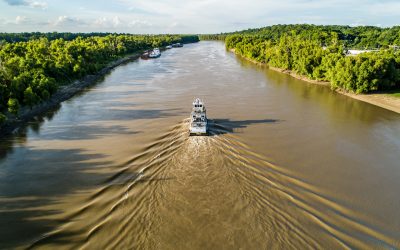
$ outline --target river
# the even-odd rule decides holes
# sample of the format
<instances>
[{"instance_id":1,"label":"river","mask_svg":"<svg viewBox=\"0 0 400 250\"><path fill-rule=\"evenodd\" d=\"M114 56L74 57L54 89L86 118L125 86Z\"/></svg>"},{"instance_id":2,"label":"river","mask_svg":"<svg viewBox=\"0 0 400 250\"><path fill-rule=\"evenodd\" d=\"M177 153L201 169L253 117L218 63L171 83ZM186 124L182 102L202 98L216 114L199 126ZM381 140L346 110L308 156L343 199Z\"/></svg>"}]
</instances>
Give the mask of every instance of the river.
<instances>
[{"instance_id":1,"label":"river","mask_svg":"<svg viewBox=\"0 0 400 250\"><path fill-rule=\"evenodd\" d=\"M44 115L36 118L13 135L0 140L0 248L69 249L225 249L373 248L400 248L400 115L390 111L340 95L327 87L311 84L248 62L225 50L223 42L201 42L166 51L160 58L152 60L137 60L118 67L96 84ZM188 137L188 118L194 97L201 97L205 102L210 123L210 137Z\"/></svg>"}]
</instances>

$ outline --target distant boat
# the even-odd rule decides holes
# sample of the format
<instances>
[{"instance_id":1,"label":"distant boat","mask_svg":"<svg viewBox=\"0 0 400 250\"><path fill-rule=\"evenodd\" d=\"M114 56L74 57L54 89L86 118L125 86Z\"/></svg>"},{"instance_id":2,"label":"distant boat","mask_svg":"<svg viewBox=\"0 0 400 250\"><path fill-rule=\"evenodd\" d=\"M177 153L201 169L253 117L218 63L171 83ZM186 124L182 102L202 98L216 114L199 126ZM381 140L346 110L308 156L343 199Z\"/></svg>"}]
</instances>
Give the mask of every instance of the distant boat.
<instances>
[{"instance_id":1,"label":"distant boat","mask_svg":"<svg viewBox=\"0 0 400 250\"><path fill-rule=\"evenodd\" d=\"M166 49L172 49L173 48L172 45L168 45L167 47L166 45Z\"/></svg>"},{"instance_id":2,"label":"distant boat","mask_svg":"<svg viewBox=\"0 0 400 250\"><path fill-rule=\"evenodd\" d=\"M151 58L156 58L161 56L161 52L160 52L159 48L155 48L149 53L148 57Z\"/></svg>"},{"instance_id":3,"label":"distant boat","mask_svg":"<svg viewBox=\"0 0 400 250\"><path fill-rule=\"evenodd\" d=\"M193 105L190 119L190 125L189 132L190 130L190 135L207 135L207 128L208 124L206 114L206 109L203 102L198 98L196 98L193 103Z\"/></svg>"},{"instance_id":4,"label":"distant boat","mask_svg":"<svg viewBox=\"0 0 400 250\"><path fill-rule=\"evenodd\" d=\"M149 54L151 54L147 51L145 52L141 55L142 60L143 59L148 59L149 58Z\"/></svg>"},{"instance_id":5,"label":"distant boat","mask_svg":"<svg viewBox=\"0 0 400 250\"><path fill-rule=\"evenodd\" d=\"M181 43L175 43L171 45L173 46L171 47L176 47L174 48L179 47L183 47L183 44Z\"/></svg>"}]
</instances>

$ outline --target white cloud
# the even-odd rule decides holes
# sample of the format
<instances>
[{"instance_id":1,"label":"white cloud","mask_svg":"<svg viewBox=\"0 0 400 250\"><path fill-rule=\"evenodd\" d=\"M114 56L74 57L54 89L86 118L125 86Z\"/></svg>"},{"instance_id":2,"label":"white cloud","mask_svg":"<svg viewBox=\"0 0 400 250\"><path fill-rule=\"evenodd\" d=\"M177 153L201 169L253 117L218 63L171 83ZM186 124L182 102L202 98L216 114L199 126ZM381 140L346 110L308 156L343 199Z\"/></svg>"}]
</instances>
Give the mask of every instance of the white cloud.
<instances>
[{"instance_id":1,"label":"white cloud","mask_svg":"<svg viewBox=\"0 0 400 250\"><path fill-rule=\"evenodd\" d=\"M121 21L119 17L117 16L115 16L112 20L113 27L115 28L121 25Z\"/></svg>"},{"instance_id":2,"label":"white cloud","mask_svg":"<svg viewBox=\"0 0 400 250\"><path fill-rule=\"evenodd\" d=\"M100 18L97 19L93 22L94 26L101 27L106 27L108 22L108 19L104 17Z\"/></svg>"},{"instance_id":3,"label":"white cloud","mask_svg":"<svg viewBox=\"0 0 400 250\"><path fill-rule=\"evenodd\" d=\"M2 24L9 25L23 25L28 23L29 21L27 17L23 16L18 16L14 19L9 19L1 18L0 21Z\"/></svg>"},{"instance_id":4,"label":"white cloud","mask_svg":"<svg viewBox=\"0 0 400 250\"><path fill-rule=\"evenodd\" d=\"M31 2L30 2L29 6L34 7L32 8L37 8L46 9L48 5L46 4L48 3L44 2L33 1Z\"/></svg>"},{"instance_id":5,"label":"white cloud","mask_svg":"<svg viewBox=\"0 0 400 250\"><path fill-rule=\"evenodd\" d=\"M15 20L15 24L23 24L27 22L27 18L24 16L17 16Z\"/></svg>"},{"instance_id":6,"label":"white cloud","mask_svg":"<svg viewBox=\"0 0 400 250\"><path fill-rule=\"evenodd\" d=\"M92 22L92 27L98 28L113 29L119 28L122 29L128 30L134 28L144 28L153 26L152 23L148 22L147 20L143 20L137 19L131 20L128 18L120 18L119 16L116 16L112 17L102 17L97 19Z\"/></svg>"},{"instance_id":7,"label":"white cloud","mask_svg":"<svg viewBox=\"0 0 400 250\"><path fill-rule=\"evenodd\" d=\"M145 20L133 20L128 23L128 26L132 28L142 28L149 27L153 26L152 23L149 22Z\"/></svg>"},{"instance_id":8,"label":"white cloud","mask_svg":"<svg viewBox=\"0 0 400 250\"><path fill-rule=\"evenodd\" d=\"M108 29L119 25L120 21L121 20L117 17L112 18L102 17L97 19L92 22L92 26L96 27L97 28L106 28Z\"/></svg>"},{"instance_id":9,"label":"white cloud","mask_svg":"<svg viewBox=\"0 0 400 250\"><path fill-rule=\"evenodd\" d=\"M59 16L56 21L55 21L51 24L54 26L65 26L80 25L84 25L85 23L84 21L78 18L66 16Z\"/></svg>"},{"instance_id":10,"label":"white cloud","mask_svg":"<svg viewBox=\"0 0 400 250\"><path fill-rule=\"evenodd\" d=\"M12 6L28 6L33 8L37 8L46 9L48 5L47 4L46 2L42 2L29 0L3 0L7 3Z\"/></svg>"}]
</instances>

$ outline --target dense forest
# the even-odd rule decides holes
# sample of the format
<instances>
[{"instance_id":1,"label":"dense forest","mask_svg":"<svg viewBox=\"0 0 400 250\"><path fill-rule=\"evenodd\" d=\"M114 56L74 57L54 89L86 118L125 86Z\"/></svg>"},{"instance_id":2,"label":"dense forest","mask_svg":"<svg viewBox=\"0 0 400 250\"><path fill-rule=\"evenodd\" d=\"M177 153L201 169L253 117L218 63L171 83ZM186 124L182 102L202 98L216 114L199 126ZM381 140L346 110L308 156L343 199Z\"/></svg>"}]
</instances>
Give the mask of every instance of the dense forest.
<instances>
[{"instance_id":1,"label":"dense forest","mask_svg":"<svg viewBox=\"0 0 400 250\"><path fill-rule=\"evenodd\" d=\"M42 38L46 38L50 41L62 38L63 39L67 41L69 41L77 38L78 37L84 38L91 37L95 36L102 37L110 35L116 35L118 34L104 33L97 32L89 33L81 33L59 32L50 32L46 33L36 32L24 32L20 33L0 33L0 42L3 43L7 42L11 43L16 42L26 42L30 40L34 40Z\"/></svg>"},{"instance_id":2,"label":"dense forest","mask_svg":"<svg viewBox=\"0 0 400 250\"><path fill-rule=\"evenodd\" d=\"M312 40L317 40L322 44L329 43L333 34L347 49L373 49L382 47L386 48L391 45L396 45L400 46L400 26L396 26L389 28L383 28L371 26L359 26L355 27L334 25L325 25L292 24L294 25L276 25L255 29L250 29L228 33L214 34L206 34L200 35L200 39L205 40L224 40L227 36L235 34L250 35L255 35L263 38L266 40L271 40L277 42L283 36L291 35L299 37L303 39Z\"/></svg>"},{"instance_id":3,"label":"dense forest","mask_svg":"<svg viewBox=\"0 0 400 250\"><path fill-rule=\"evenodd\" d=\"M369 27L331 26L299 25L277 25L263 28L247 30L230 34L204 35L200 39L225 40L226 48L234 49L236 53L252 60L285 70L290 70L314 80L330 81L332 88L336 88L357 93L365 93L379 90L400 89L400 52L395 46L400 45L400 27L387 28ZM346 51L350 48L380 48L376 51L357 55L347 55Z\"/></svg>"},{"instance_id":4,"label":"dense forest","mask_svg":"<svg viewBox=\"0 0 400 250\"><path fill-rule=\"evenodd\" d=\"M6 121L6 113L17 115L19 110L20 106L32 106L50 98L60 85L69 83L88 74L94 74L104 67L110 62L128 54L153 47L161 47L173 43L180 42L185 43L198 41L198 36L182 35L117 35L77 37L69 41L62 38L55 38L51 34L48 39L45 35L39 38L26 36L27 42L4 42L0 44L0 125ZM14 33L8 37L17 37Z\"/></svg>"}]
</instances>

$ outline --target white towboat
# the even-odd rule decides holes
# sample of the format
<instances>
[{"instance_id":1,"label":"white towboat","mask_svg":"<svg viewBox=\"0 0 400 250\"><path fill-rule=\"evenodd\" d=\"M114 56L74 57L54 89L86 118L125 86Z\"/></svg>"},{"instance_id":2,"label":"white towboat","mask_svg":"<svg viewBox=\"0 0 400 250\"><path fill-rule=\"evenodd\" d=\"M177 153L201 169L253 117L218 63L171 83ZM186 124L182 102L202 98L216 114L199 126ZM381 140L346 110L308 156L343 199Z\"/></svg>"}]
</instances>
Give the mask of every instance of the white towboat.
<instances>
[{"instance_id":1,"label":"white towboat","mask_svg":"<svg viewBox=\"0 0 400 250\"><path fill-rule=\"evenodd\" d=\"M190 126L189 131L190 131L190 135L206 135L208 131L207 132L208 128L207 125L206 109L203 102L198 98L196 98L193 103L193 106L191 114Z\"/></svg>"},{"instance_id":2,"label":"white towboat","mask_svg":"<svg viewBox=\"0 0 400 250\"><path fill-rule=\"evenodd\" d=\"M159 48L155 48L149 53L148 57L151 58L156 58L161 56L161 52L160 52Z\"/></svg>"}]
</instances>

